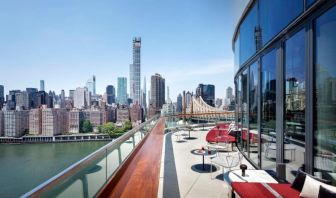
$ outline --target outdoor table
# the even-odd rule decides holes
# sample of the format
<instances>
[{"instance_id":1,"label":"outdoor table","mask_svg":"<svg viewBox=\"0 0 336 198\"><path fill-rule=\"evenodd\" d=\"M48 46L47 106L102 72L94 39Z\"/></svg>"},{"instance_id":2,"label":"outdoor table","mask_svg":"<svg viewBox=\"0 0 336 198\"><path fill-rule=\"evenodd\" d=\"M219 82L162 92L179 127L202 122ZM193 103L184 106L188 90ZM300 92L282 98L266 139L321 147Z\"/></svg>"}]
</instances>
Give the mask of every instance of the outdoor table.
<instances>
[{"instance_id":1,"label":"outdoor table","mask_svg":"<svg viewBox=\"0 0 336 198\"><path fill-rule=\"evenodd\" d=\"M211 170L211 166L213 165L205 164L204 159L206 157L213 157L215 156L217 152L213 150L201 149L196 149L191 152L196 155L201 155L202 157L202 164L195 165L195 169L196 169L203 172L210 172ZM199 166L200 165L202 166Z\"/></svg>"},{"instance_id":2,"label":"outdoor table","mask_svg":"<svg viewBox=\"0 0 336 198\"><path fill-rule=\"evenodd\" d=\"M186 138L184 139L189 139L189 140L193 139L190 135L190 131L194 130L190 127L185 127L187 128L182 128L182 130L187 130L189 132L189 136Z\"/></svg>"},{"instance_id":3,"label":"outdoor table","mask_svg":"<svg viewBox=\"0 0 336 198\"><path fill-rule=\"evenodd\" d=\"M259 170L249 169L245 170L245 175L243 178L242 174L242 170L238 169L240 170L235 170L229 171L225 174L227 174L227 177L225 177L226 181L230 184L233 182L249 182L268 183L278 183L277 181L264 170Z\"/></svg>"}]
</instances>

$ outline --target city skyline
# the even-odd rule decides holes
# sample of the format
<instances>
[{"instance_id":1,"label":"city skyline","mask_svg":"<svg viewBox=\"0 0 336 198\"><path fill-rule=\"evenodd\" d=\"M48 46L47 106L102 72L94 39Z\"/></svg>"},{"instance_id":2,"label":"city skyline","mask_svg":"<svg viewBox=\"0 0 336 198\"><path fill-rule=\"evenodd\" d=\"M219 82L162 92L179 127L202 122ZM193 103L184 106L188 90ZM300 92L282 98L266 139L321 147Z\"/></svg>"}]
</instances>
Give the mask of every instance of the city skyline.
<instances>
[{"instance_id":1,"label":"city skyline","mask_svg":"<svg viewBox=\"0 0 336 198\"><path fill-rule=\"evenodd\" d=\"M161 73L167 80L166 84L170 87L171 98L175 98L184 90L192 90L197 84L202 83L214 84L218 89L218 97L225 97L225 87L233 85L233 79L221 77L225 75L232 76L233 55L230 47L234 24L239 15L230 10L232 7L238 10L243 8L242 1L236 3L226 2L231 6L225 6L220 0L209 3L189 1L181 5L179 9L175 9L178 2L164 3L155 2L150 8L144 4L136 2L132 3L102 1L93 5L69 3L67 7L62 7L65 3L59 2L52 6L38 1L31 3L21 3L23 7L15 7L16 1L4 3L0 9L3 20L0 21L4 30L0 39L0 67L6 71L6 76L2 72L0 84L5 84L5 92L14 89L24 89L28 87L39 87L39 80L45 80L45 90L53 90L58 93L63 89L68 90L83 86L90 76L95 75L97 79L97 93L102 94L107 85L117 85L117 76L129 76L129 65L132 61L132 37L141 36L142 40L142 58L141 79L145 76L149 78L153 73ZM132 12L122 12L126 10L142 9L146 14L135 17ZM167 8L165 12L157 12L162 8ZM170 11L174 12L177 16L171 16ZM181 83L185 84L183 88L178 87ZM113 20L123 18L123 24L118 20ZM177 36L181 29L186 30ZM228 13L223 12L222 8L227 9ZM30 32L25 31L28 24ZM29 76L25 68L29 68ZM153 15L157 16L157 19L153 19ZM148 82L146 87L151 87ZM137 17L137 21L131 20ZM171 26L177 27L172 30ZM98 12L92 8L97 8ZM195 70L190 70L191 66Z\"/></svg>"}]
</instances>

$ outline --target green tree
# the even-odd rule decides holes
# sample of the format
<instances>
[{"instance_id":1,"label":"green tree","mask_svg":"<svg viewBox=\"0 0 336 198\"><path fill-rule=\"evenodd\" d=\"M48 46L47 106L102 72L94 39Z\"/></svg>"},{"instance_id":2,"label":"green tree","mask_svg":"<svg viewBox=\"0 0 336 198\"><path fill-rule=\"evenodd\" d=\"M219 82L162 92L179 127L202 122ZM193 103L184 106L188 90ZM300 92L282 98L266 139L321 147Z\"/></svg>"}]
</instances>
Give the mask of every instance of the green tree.
<instances>
[{"instance_id":1,"label":"green tree","mask_svg":"<svg viewBox=\"0 0 336 198\"><path fill-rule=\"evenodd\" d=\"M127 131L132 129L132 123L130 121L126 121L123 126L123 127L124 132L128 132Z\"/></svg>"},{"instance_id":2,"label":"green tree","mask_svg":"<svg viewBox=\"0 0 336 198\"><path fill-rule=\"evenodd\" d=\"M84 120L82 127L82 132L84 133L88 133L93 131L93 128L91 122L88 120Z\"/></svg>"}]
</instances>

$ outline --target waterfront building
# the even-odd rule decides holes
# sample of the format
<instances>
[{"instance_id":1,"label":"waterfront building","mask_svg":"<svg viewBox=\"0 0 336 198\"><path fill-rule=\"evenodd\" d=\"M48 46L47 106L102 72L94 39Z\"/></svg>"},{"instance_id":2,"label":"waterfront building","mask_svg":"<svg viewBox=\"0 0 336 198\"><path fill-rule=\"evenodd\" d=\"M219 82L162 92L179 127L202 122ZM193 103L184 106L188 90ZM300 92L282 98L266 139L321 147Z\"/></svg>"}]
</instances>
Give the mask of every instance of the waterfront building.
<instances>
[{"instance_id":1,"label":"waterfront building","mask_svg":"<svg viewBox=\"0 0 336 198\"><path fill-rule=\"evenodd\" d=\"M182 96L180 93L177 98L176 111L178 113L182 113Z\"/></svg>"},{"instance_id":2,"label":"waterfront building","mask_svg":"<svg viewBox=\"0 0 336 198\"><path fill-rule=\"evenodd\" d=\"M137 101L131 105L130 110L130 117L132 122L135 123L141 123L143 119L143 110L140 104Z\"/></svg>"},{"instance_id":3,"label":"waterfront building","mask_svg":"<svg viewBox=\"0 0 336 198\"><path fill-rule=\"evenodd\" d=\"M106 88L106 100L107 104L112 105L114 102L115 104L115 95L116 95L114 86L112 85L108 85Z\"/></svg>"},{"instance_id":4,"label":"waterfront building","mask_svg":"<svg viewBox=\"0 0 336 198\"><path fill-rule=\"evenodd\" d=\"M16 109L18 110L5 110L4 113L4 135L7 137L20 137L24 135L29 129L29 111L27 110L23 110L19 108Z\"/></svg>"},{"instance_id":5,"label":"waterfront building","mask_svg":"<svg viewBox=\"0 0 336 198\"><path fill-rule=\"evenodd\" d=\"M104 111L103 110L95 109L85 109L87 110L83 110L84 120L89 120L93 127L93 130L96 131L97 131L97 127L103 124L103 115Z\"/></svg>"},{"instance_id":6,"label":"waterfront building","mask_svg":"<svg viewBox=\"0 0 336 198\"><path fill-rule=\"evenodd\" d=\"M118 77L118 87L117 91L118 103L122 105L128 104L127 103L127 78L125 77Z\"/></svg>"},{"instance_id":7,"label":"waterfront building","mask_svg":"<svg viewBox=\"0 0 336 198\"><path fill-rule=\"evenodd\" d=\"M72 133L79 133L81 130L81 123L83 122L84 118L83 112L81 110L77 109L71 109L73 110L69 111L69 132Z\"/></svg>"},{"instance_id":8,"label":"waterfront building","mask_svg":"<svg viewBox=\"0 0 336 198\"><path fill-rule=\"evenodd\" d=\"M196 89L196 97L202 97L203 100L209 105L214 107L215 105L215 87L214 85L206 84L199 84L197 88Z\"/></svg>"},{"instance_id":9,"label":"waterfront building","mask_svg":"<svg viewBox=\"0 0 336 198\"><path fill-rule=\"evenodd\" d=\"M2 109L4 101L5 101L4 94L4 86L2 85L0 85L0 111Z\"/></svg>"},{"instance_id":10,"label":"waterfront building","mask_svg":"<svg viewBox=\"0 0 336 198\"><path fill-rule=\"evenodd\" d=\"M87 108L91 106L91 94L88 90L88 88L84 87L85 88L77 87L74 93L74 107L78 109L83 109Z\"/></svg>"},{"instance_id":11,"label":"waterfront building","mask_svg":"<svg viewBox=\"0 0 336 198\"><path fill-rule=\"evenodd\" d=\"M240 130L246 130L254 137L252 142L243 140L238 138L238 146L257 168L276 170L279 177L292 182L295 176L293 173L300 167L304 167L305 171L313 175L327 179L334 178L335 172L335 161L332 156L336 156L336 136L335 132L336 126L336 76L335 58L336 44L336 1L302 1L280 0L269 1L265 0L250 1L246 9L236 27L232 45L235 56L235 85L236 107L236 123ZM295 158L289 156L294 152Z\"/></svg>"},{"instance_id":12,"label":"waterfront building","mask_svg":"<svg viewBox=\"0 0 336 198\"><path fill-rule=\"evenodd\" d=\"M156 73L155 75L151 76L151 103L156 110L157 113L160 113L162 106L165 102L165 80L160 74Z\"/></svg>"},{"instance_id":13,"label":"waterfront building","mask_svg":"<svg viewBox=\"0 0 336 198\"><path fill-rule=\"evenodd\" d=\"M136 101L140 104L140 97L141 77L141 38L139 37L135 37L133 40L133 64L130 64L130 97L135 103Z\"/></svg>"},{"instance_id":14,"label":"waterfront building","mask_svg":"<svg viewBox=\"0 0 336 198\"><path fill-rule=\"evenodd\" d=\"M171 102L169 103L167 103L162 106L161 113L162 116L169 116L176 115L176 104L175 104Z\"/></svg>"},{"instance_id":15,"label":"waterfront building","mask_svg":"<svg viewBox=\"0 0 336 198\"><path fill-rule=\"evenodd\" d=\"M116 122L119 123L124 123L125 121L129 121L130 119L130 115L128 106L124 105L119 105L117 109L117 118Z\"/></svg>"},{"instance_id":16,"label":"waterfront building","mask_svg":"<svg viewBox=\"0 0 336 198\"><path fill-rule=\"evenodd\" d=\"M39 135L42 134L42 109L38 108L36 109L31 109L29 112L29 134L35 135Z\"/></svg>"},{"instance_id":17,"label":"waterfront building","mask_svg":"<svg viewBox=\"0 0 336 198\"><path fill-rule=\"evenodd\" d=\"M45 84L44 80L40 80L40 90L38 91L45 91Z\"/></svg>"},{"instance_id":18,"label":"waterfront building","mask_svg":"<svg viewBox=\"0 0 336 198\"><path fill-rule=\"evenodd\" d=\"M87 81L86 86L88 90L91 94L92 96L96 96L96 78L94 75Z\"/></svg>"},{"instance_id":19,"label":"waterfront building","mask_svg":"<svg viewBox=\"0 0 336 198\"><path fill-rule=\"evenodd\" d=\"M16 105L17 107L21 107L26 110L29 110L30 106L29 100L29 96L28 92L24 91L16 93L15 97L16 101Z\"/></svg>"},{"instance_id":20,"label":"waterfront building","mask_svg":"<svg viewBox=\"0 0 336 198\"><path fill-rule=\"evenodd\" d=\"M47 109L42 109L42 135L45 136L52 136L59 135L65 132L68 128L68 118L66 109L59 109L45 108Z\"/></svg>"},{"instance_id":21,"label":"waterfront building","mask_svg":"<svg viewBox=\"0 0 336 198\"><path fill-rule=\"evenodd\" d=\"M4 136L4 113L1 109L0 112L0 136Z\"/></svg>"}]
</instances>

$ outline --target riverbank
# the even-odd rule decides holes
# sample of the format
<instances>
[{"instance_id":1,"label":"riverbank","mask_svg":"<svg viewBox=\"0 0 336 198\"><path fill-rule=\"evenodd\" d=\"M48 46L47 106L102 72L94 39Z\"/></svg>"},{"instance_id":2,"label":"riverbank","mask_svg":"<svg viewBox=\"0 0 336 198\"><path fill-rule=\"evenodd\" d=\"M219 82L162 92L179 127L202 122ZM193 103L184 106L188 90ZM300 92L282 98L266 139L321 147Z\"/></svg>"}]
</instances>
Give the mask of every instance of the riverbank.
<instances>
[{"instance_id":1,"label":"riverbank","mask_svg":"<svg viewBox=\"0 0 336 198\"><path fill-rule=\"evenodd\" d=\"M97 141L110 141L113 139L117 138L117 135L116 137L112 137L108 135L104 134L71 134L73 135L68 135L48 136L24 136L19 138L11 137L0 137L0 144L11 144L32 143L55 143L72 142L76 142Z\"/></svg>"}]
</instances>

